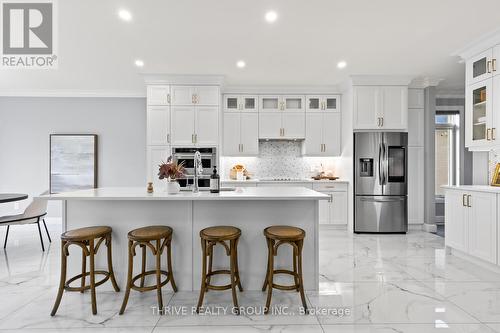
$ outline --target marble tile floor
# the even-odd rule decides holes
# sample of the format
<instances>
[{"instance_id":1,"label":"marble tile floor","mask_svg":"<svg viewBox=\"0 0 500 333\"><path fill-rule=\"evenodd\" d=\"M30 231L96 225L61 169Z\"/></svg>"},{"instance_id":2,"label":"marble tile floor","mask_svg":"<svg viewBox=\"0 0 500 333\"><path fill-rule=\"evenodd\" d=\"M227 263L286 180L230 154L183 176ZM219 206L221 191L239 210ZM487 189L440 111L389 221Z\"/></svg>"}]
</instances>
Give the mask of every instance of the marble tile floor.
<instances>
[{"instance_id":1,"label":"marble tile floor","mask_svg":"<svg viewBox=\"0 0 500 333\"><path fill-rule=\"evenodd\" d=\"M300 315L300 299L297 293L276 291L273 295L274 310L284 312L263 316L261 307L265 302L265 294L261 292L244 292L239 295L240 304L247 312L239 316L222 312L231 306L231 292L209 292L205 299L205 315L192 314L192 308L197 302L198 292L164 292L164 301L170 314L160 316L153 312L156 302L156 293L132 293L125 315L119 317L118 312L124 292L101 291L97 292L98 312L96 316L91 315L89 294L65 293L59 310L55 318L49 315L55 297L59 275L59 243L57 239L61 229L59 220L50 220L48 225L54 241L45 253L41 252L36 226L20 226L11 228L7 250L0 250L0 332L231 332L464 332L500 332L500 274L446 254L443 238L433 234L416 231L403 235L353 235L345 231L320 227L320 281L319 292L307 292L308 303L315 313L307 315ZM6 228L0 228L2 243Z\"/></svg>"}]
</instances>

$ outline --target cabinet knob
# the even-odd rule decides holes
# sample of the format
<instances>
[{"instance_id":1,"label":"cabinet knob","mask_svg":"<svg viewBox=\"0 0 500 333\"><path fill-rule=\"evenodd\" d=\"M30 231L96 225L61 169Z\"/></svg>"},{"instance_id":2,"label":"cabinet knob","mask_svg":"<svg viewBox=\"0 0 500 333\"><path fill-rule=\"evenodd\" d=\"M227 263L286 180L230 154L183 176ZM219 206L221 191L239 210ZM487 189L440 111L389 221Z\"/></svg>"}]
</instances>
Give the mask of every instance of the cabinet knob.
<instances>
[{"instance_id":1,"label":"cabinet knob","mask_svg":"<svg viewBox=\"0 0 500 333\"><path fill-rule=\"evenodd\" d=\"M467 207L466 202L467 195L465 194L463 194L462 201L463 206L466 207Z\"/></svg>"},{"instance_id":2,"label":"cabinet knob","mask_svg":"<svg viewBox=\"0 0 500 333\"><path fill-rule=\"evenodd\" d=\"M496 59L492 59L492 68L493 72L496 72Z\"/></svg>"}]
</instances>

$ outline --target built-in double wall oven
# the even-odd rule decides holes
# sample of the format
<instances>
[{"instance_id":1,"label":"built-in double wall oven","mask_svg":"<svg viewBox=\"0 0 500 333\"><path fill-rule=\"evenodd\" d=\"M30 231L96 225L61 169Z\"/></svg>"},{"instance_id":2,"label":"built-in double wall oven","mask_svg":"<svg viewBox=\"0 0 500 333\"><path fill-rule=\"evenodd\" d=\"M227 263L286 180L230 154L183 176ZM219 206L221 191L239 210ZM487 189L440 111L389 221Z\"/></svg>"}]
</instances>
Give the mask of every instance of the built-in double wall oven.
<instances>
[{"instance_id":1,"label":"built-in double wall oven","mask_svg":"<svg viewBox=\"0 0 500 333\"><path fill-rule=\"evenodd\" d=\"M186 174L184 178L178 180L182 190L190 190L194 183L195 163L194 156L197 150L201 153L202 171L198 176L198 186L200 190L209 190L210 186L210 178L213 169L217 164L217 149L214 147L173 147L172 149L173 159L178 163L184 162Z\"/></svg>"}]
</instances>

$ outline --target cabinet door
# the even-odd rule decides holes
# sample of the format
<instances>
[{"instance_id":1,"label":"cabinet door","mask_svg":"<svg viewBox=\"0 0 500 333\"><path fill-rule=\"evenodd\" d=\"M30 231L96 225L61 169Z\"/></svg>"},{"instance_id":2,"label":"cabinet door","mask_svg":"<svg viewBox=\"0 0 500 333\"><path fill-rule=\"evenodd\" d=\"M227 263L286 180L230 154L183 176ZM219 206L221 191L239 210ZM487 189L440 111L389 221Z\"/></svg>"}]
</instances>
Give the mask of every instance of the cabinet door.
<instances>
[{"instance_id":1,"label":"cabinet door","mask_svg":"<svg viewBox=\"0 0 500 333\"><path fill-rule=\"evenodd\" d=\"M500 74L500 45L498 45L493 48L492 69L492 74L495 76L499 74Z\"/></svg>"},{"instance_id":2,"label":"cabinet door","mask_svg":"<svg viewBox=\"0 0 500 333\"><path fill-rule=\"evenodd\" d=\"M223 107L224 112L239 111L240 109L240 99L238 95L224 95L224 109Z\"/></svg>"},{"instance_id":3,"label":"cabinet door","mask_svg":"<svg viewBox=\"0 0 500 333\"><path fill-rule=\"evenodd\" d=\"M424 224L424 182L422 181L424 178L424 147L409 147L408 150L408 218L409 224Z\"/></svg>"},{"instance_id":4,"label":"cabinet door","mask_svg":"<svg viewBox=\"0 0 500 333\"><path fill-rule=\"evenodd\" d=\"M158 86L148 86L147 89L147 104L150 105L169 105L170 103L170 86L160 85Z\"/></svg>"},{"instance_id":5,"label":"cabinet door","mask_svg":"<svg viewBox=\"0 0 500 333\"><path fill-rule=\"evenodd\" d=\"M296 95L284 95L286 96L282 96L283 110L283 111L290 112L304 112L305 110L305 100L304 96Z\"/></svg>"},{"instance_id":6,"label":"cabinet door","mask_svg":"<svg viewBox=\"0 0 500 333\"><path fill-rule=\"evenodd\" d=\"M492 64L493 50L489 49L473 57L466 62L466 81L467 85L473 84L483 80L491 77L492 73Z\"/></svg>"},{"instance_id":7,"label":"cabinet door","mask_svg":"<svg viewBox=\"0 0 500 333\"><path fill-rule=\"evenodd\" d=\"M364 129L380 129L379 124L379 119L381 116L381 90L379 87L369 86L358 86L354 88L353 97L354 98L353 103L353 128L361 130Z\"/></svg>"},{"instance_id":8,"label":"cabinet door","mask_svg":"<svg viewBox=\"0 0 500 333\"><path fill-rule=\"evenodd\" d=\"M220 98L219 90L218 86L194 86L195 102L196 104L202 106L218 106Z\"/></svg>"},{"instance_id":9,"label":"cabinet door","mask_svg":"<svg viewBox=\"0 0 500 333\"><path fill-rule=\"evenodd\" d=\"M498 75L493 77L491 91L492 91L491 98L492 102L491 115L491 140L493 144L498 146L500 143L500 84L500 75Z\"/></svg>"},{"instance_id":10,"label":"cabinet door","mask_svg":"<svg viewBox=\"0 0 500 333\"><path fill-rule=\"evenodd\" d=\"M193 105L194 103L194 92L195 94L193 87L189 86L172 86L171 89L171 101L172 105Z\"/></svg>"},{"instance_id":11,"label":"cabinet door","mask_svg":"<svg viewBox=\"0 0 500 333\"><path fill-rule=\"evenodd\" d=\"M446 235L445 240L446 246L465 252L468 250L467 237L467 220L468 208L464 206L464 195L468 195L465 192L452 190L447 190L445 196L445 217Z\"/></svg>"},{"instance_id":12,"label":"cabinet door","mask_svg":"<svg viewBox=\"0 0 500 333\"><path fill-rule=\"evenodd\" d=\"M424 147L424 108L416 108L414 109L408 109L408 147Z\"/></svg>"},{"instance_id":13,"label":"cabinet door","mask_svg":"<svg viewBox=\"0 0 500 333\"><path fill-rule=\"evenodd\" d=\"M347 225L347 192L330 192L331 198L331 210L330 214L331 224L338 225Z\"/></svg>"},{"instance_id":14,"label":"cabinet door","mask_svg":"<svg viewBox=\"0 0 500 333\"><path fill-rule=\"evenodd\" d=\"M257 112L258 110L258 96L252 95L242 95L240 98L240 103L241 107L240 110L246 112Z\"/></svg>"},{"instance_id":15,"label":"cabinet door","mask_svg":"<svg viewBox=\"0 0 500 333\"><path fill-rule=\"evenodd\" d=\"M257 155L259 152L259 148L258 139L259 131L258 114L250 112L242 112L240 126L241 130L240 134L240 138L242 153L244 155Z\"/></svg>"},{"instance_id":16,"label":"cabinet door","mask_svg":"<svg viewBox=\"0 0 500 333\"><path fill-rule=\"evenodd\" d=\"M305 138L305 112L298 112L294 113L292 112L288 113L284 112L282 116L283 132L283 136L290 139L301 138Z\"/></svg>"},{"instance_id":17,"label":"cabinet door","mask_svg":"<svg viewBox=\"0 0 500 333\"><path fill-rule=\"evenodd\" d=\"M282 128L282 117L281 113L275 112L259 112L259 139L274 139L281 138Z\"/></svg>"},{"instance_id":18,"label":"cabinet door","mask_svg":"<svg viewBox=\"0 0 500 333\"><path fill-rule=\"evenodd\" d=\"M382 91L383 104L382 111L382 129L399 130L407 131L408 125L408 87L392 86L383 86Z\"/></svg>"},{"instance_id":19,"label":"cabinet door","mask_svg":"<svg viewBox=\"0 0 500 333\"><path fill-rule=\"evenodd\" d=\"M238 155L241 153L240 144L240 113L232 112L224 112L223 127L223 143L224 155L231 156Z\"/></svg>"},{"instance_id":20,"label":"cabinet door","mask_svg":"<svg viewBox=\"0 0 500 333\"><path fill-rule=\"evenodd\" d=\"M332 205L331 199L327 200L319 200L319 223L322 224L330 224L331 222L330 211L331 213L331 203ZM328 194L330 193L326 193L324 194Z\"/></svg>"},{"instance_id":21,"label":"cabinet door","mask_svg":"<svg viewBox=\"0 0 500 333\"><path fill-rule=\"evenodd\" d=\"M333 95L328 95L323 97L323 110L328 111L339 111L339 105L340 101L339 100L339 96Z\"/></svg>"},{"instance_id":22,"label":"cabinet door","mask_svg":"<svg viewBox=\"0 0 500 333\"><path fill-rule=\"evenodd\" d=\"M208 145L217 145L219 136L218 135L218 122L219 124L218 115L218 107L204 106L197 106L195 110L195 144Z\"/></svg>"},{"instance_id":23,"label":"cabinet door","mask_svg":"<svg viewBox=\"0 0 500 333\"><path fill-rule=\"evenodd\" d=\"M147 129L148 145L166 145L170 144L170 110L168 106L149 106L147 112Z\"/></svg>"},{"instance_id":24,"label":"cabinet door","mask_svg":"<svg viewBox=\"0 0 500 333\"><path fill-rule=\"evenodd\" d=\"M323 154L323 113L320 112L306 113L306 135L304 145L304 155L313 156L319 156Z\"/></svg>"},{"instance_id":25,"label":"cabinet door","mask_svg":"<svg viewBox=\"0 0 500 333\"><path fill-rule=\"evenodd\" d=\"M487 146L490 144L491 136L492 112L492 78L466 87L466 106L465 129L465 138L467 147Z\"/></svg>"},{"instance_id":26,"label":"cabinet door","mask_svg":"<svg viewBox=\"0 0 500 333\"><path fill-rule=\"evenodd\" d=\"M194 145L195 123L195 111L194 107L184 106L171 106L171 141L173 145Z\"/></svg>"},{"instance_id":27,"label":"cabinet door","mask_svg":"<svg viewBox=\"0 0 500 333\"><path fill-rule=\"evenodd\" d=\"M315 112L323 110L323 96L319 95L309 95L307 96L306 97L306 112Z\"/></svg>"},{"instance_id":28,"label":"cabinet door","mask_svg":"<svg viewBox=\"0 0 500 333\"><path fill-rule=\"evenodd\" d=\"M325 113L323 116L323 132L324 155L329 156L341 156L341 112L332 112L330 113Z\"/></svg>"},{"instance_id":29,"label":"cabinet door","mask_svg":"<svg viewBox=\"0 0 500 333\"><path fill-rule=\"evenodd\" d=\"M471 192L468 200L469 219L468 224L469 254L495 264L497 263L497 194L480 192Z\"/></svg>"},{"instance_id":30,"label":"cabinet door","mask_svg":"<svg viewBox=\"0 0 500 333\"><path fill-rule=\"evenodd\" d=\"M159 166L162 162L166 162L168 158L171 154L171 150L169 146L149 146L147 153L147 159L148 163L147 168L147 182L153 182L154 188L155 186L155 191L160 191L159 187L163 184L164 181L158 179Z\"/></svg>"},{"instance_id":31,"label":"cabinet door","mask_svg":"<svg viewBox=\"0 0 500 333\"><path fill-rule=\"evenodd\" d=\"M260 111L263 112L272 112L281 111L283 104L279 96L259 96L260 103Z\"/></svg>"}]
</instances>

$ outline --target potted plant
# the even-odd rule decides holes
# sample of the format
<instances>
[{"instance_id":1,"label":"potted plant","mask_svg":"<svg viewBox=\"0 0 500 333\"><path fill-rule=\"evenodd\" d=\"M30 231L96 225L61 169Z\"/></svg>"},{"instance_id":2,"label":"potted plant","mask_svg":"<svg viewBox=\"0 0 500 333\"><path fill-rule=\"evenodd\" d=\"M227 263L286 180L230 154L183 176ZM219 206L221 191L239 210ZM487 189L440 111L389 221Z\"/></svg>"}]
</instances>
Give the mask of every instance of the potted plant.
<instances>
[{"instance_id":1,"label":"potted plant","mask_svg":"<svg viewBox=\"0 0 500 333\"><path fill-rule=\"evenodd\" d=\"M175 194L180 192L180 186L176 179L184 177L185 173L184 162L178 163L173 160L171 155L167 160L167 162L162 162L159 166L159 171L158 175L160 180L167 179L166 191L170 194Z\"/></svg>"}]
</instances>

